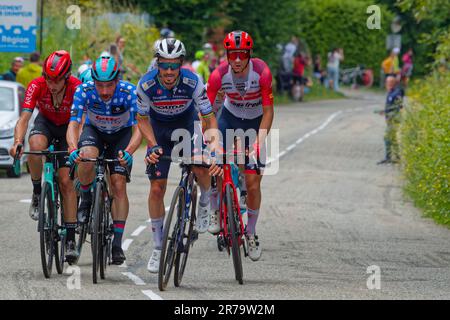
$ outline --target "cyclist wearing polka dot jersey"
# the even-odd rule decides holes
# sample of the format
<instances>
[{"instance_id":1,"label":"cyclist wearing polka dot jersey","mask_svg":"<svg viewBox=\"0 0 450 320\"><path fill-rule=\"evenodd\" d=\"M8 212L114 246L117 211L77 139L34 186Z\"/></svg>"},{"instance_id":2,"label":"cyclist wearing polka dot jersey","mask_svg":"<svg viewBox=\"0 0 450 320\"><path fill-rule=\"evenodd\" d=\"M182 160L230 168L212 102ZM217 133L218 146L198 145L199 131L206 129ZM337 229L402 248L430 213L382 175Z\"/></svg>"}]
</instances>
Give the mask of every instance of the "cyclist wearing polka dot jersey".
<instances>
[{"instance_id":1,"label":"cyclist wearing polka dot jersey","mask_svg":"<svg viewBox=\"0 0 450 320\"><path fill-rule=\"evenodd\" d=\"M106 102L102 100L97 91L93 82L84 83L78 87L75 93L72 109L71 121L75 121L81 123L83 113L86 113L86 125L93 126L101 132L111 134L136 124L136 87L129 83L119 80L113 95L110 100Z\"/></svg>"},{"instance_id":2,"label":"cyclist wearing polka dot jersey","mask_svg":"<svg viewBox=\"0 0 450 320\"><path fill-rule=\"evenodd\" d=\"M92 204L91 186L95 178L95 172L94 163L81 162L79 157L88 158L96 158L104 151L105 158L120 160L120 164L109 163L110 182L113 199L112 213L114 229L114 238L112 244L112 264L121 265L126 259L121 247L122 237L129 210L129 203L126 190L126 176L131 170L133 159L132 155L139 147L142 137L137 127L136 116L136 86L118 79L120 67L113 57L107 56L101 56L92 67L92 76L94 81L80 85L75 92L71 118L67 134L67 139L70 152L69 162L78 164L77 172L80 183L81 201L78 210L78 221L86 221ZM80 138L79 129L84 113L86 118Z\"/></svg>"}]
</instances>

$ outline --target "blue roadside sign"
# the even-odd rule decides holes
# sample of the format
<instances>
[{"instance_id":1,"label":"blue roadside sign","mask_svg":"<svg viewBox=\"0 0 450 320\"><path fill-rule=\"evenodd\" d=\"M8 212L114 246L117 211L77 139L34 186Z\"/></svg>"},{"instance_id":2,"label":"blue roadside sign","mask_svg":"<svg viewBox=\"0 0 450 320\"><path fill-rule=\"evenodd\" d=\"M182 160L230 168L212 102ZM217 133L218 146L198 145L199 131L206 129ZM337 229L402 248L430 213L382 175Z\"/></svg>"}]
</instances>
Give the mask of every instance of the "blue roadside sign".
<instances>
[{"instance_id":1,"label":"blue roadside sign","mask_svg":"<svg viewBox=\"0 0 450 320\"><path fill-rule=\"evenodd\" d=\"M37 10L37 0L0 0L0 52L31 52L36 51Z\"/></svg>"}]
</instances>

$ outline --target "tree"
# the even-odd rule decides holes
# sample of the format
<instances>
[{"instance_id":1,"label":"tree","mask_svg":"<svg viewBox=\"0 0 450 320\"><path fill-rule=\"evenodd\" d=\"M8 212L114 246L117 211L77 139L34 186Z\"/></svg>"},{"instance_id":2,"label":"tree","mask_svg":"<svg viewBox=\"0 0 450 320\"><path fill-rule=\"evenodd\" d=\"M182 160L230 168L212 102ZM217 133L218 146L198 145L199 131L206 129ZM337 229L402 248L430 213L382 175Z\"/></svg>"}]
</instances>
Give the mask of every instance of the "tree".
<instances>
[{"instance_id":1,"label":"tree","mask_svg":"<svg viewBox=\"0 0 450 320\"><path fill-rule=\"evenodd\" d=\"M154 17L154 22L157 28L167 27L174 31L177 37L183 41L186 47L188 57L193 57L196 50L200 49L202 45L206 40L206 33L208 29L224 23L221 18L220 13L224 4L224 0L173 0L169 1L151 0L135 0L131 2L138 4L144 10Z\"/></svg>"}]
</instances>

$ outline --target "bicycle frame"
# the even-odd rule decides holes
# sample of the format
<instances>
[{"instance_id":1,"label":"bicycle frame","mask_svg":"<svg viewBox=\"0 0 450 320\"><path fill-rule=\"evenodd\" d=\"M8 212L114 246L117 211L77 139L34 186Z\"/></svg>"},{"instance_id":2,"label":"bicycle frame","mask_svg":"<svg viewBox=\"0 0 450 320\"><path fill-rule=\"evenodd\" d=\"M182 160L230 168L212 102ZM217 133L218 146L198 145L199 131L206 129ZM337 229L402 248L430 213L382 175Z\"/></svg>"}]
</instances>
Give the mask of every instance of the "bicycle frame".
<instances>
[{"instance_id":1,"label":"bicycle frame","mask_svg":"<svg viewBox=\"0 0 450 320\"><path fill-rule=\"evenodd\" d=\"M57 193L59 190L57 184L57 170L56 172L55 168L57 165L55 157L51 157L48 155L46 155L46 160L44 164L44 183L49 183L51 187L52 193L52 201L55 203L59 200L54 198L58 196L56 195L55 194L55 184L56 182L56 187ZM54 151L54 146L50 145L48 149L49 153Z\"/></svg>"},{"instance_id":2,"label":"bicycle frame","mask_svg":"<svg viewBox=\"0 0 450 320\"><path fill-rule=\"evenodd\" d=\"M183 219L180 220L181 225L178 233L176 237L176 242L178 245L178 250L184 250L183 241L183 232L185 224L189 222L190 218L189 214L191 207L192 203L191 199L192 193L192 187L194 183L194 176L189 165L181 165L182 169L182 176L180 180L179 186L185 190L185 209L183 215Z\"/></svg>"},{"instance_id":3,"label":"bicycle frame","mask_svg":"<svg viewBox=\"0 0 450 320\"><path fill-rule=\"evenodd\" d=\"M233 182L232 175L232 171L231 164L223 164L223 170L224 174L222 184L221 196L220 205L220 217L221 231L219 235L223 237L223 239L227 241L227 248L231 247L231 240L229 236L229 232L226 221L231 217L227 217L227 209L226 204L224 200L224 196L226 192L226 187L229 185L233 192L234 202L236 206L240 222L239 245L243 245L244 225L242 215L240 211L239 200L237 194L236 188Z\"/></svg>"}]
</instances>

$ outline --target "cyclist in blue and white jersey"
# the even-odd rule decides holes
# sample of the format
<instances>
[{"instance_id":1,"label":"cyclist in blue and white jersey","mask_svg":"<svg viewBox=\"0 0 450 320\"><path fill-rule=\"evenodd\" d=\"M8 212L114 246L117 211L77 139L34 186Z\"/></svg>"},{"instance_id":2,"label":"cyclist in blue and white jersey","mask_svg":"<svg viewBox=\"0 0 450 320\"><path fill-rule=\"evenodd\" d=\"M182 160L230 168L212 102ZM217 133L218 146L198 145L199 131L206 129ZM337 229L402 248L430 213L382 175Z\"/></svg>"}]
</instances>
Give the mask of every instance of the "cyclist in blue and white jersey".
<instances>
[{"instance_id":1,"label":"cyclist in blue and white jersey","mask_svg":"<svg viewBox=\"0 0 450 320\"><path fill-rule=\"evenodd\" d=\"M210 148L211 153L219 149L219 137L217 122L203 84L197 75L186 69L181 68L186 51L182 42L173 38L162 39L157 48L157 68L145 74L141 79L137 87L138 103L138 114L137 118L142 135L148 142L147 162L155 165L149 175L150 183L150 192L148 200L150 217L152 222L154 249L148 264L148 270L153 273L158 272L162 243L162 234L165 209L163 201L166 189L170 162L159 160L158 152L170 156L173 150L178 150L180 139L177 135L177 129L184 129L187 137L181 137L181 143L185 142L190 152L183 153L183 157L190 157L203 151L201 126L197 113L197 109L206 123L206 129L213 129L205 132L206 141L211 141ZM209 205L210 183L210 175L216 175L221 173L221 169L215 164L209 169L193 167L201 192L197 214L196 229L199 233L204 233L208 229L210 221Z\"/></svg>"}]
</instances>

